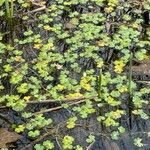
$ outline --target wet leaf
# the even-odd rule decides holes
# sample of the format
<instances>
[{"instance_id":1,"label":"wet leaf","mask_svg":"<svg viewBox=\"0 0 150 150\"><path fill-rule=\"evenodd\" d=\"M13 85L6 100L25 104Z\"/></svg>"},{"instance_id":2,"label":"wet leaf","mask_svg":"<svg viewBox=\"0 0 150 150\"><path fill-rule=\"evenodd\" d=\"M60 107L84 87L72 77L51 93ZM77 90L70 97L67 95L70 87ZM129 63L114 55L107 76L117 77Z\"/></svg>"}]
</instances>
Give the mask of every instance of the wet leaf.
<instances>
[{"instance_id":1,"label":"wet leaf","mask_svg":"<svg viewBox=\"0 0 150 150\"><path fill-rule=\"evenodd\" d=\"M143 147L144 146L142 142L142 139L138 137L139 138L135 138L134 141L134 145L138 147Z\"/></svg>"},{"instance_id":2,"label":"wet leaf","mask_svg":"<svg viewBox=\"0 0 150 150\"><path fill-rule=\"evenodd\" d=\"M137 66L133 66L133 69L132 67L133 72L138 73L147 74L145 75L150 75L150 60L149 59L145 59L145 60L138 62L141 63Z\"/></svg>"},{"instance_id":3,"label":"wet leaf","mask_svg":"<svg viewBox=\"0 0 150 150\"><path fill-rule=\"evenodd\" d=\"M0 148L5 148L7 144L14 142L21 138L22 137L18 134L17 133L8 131L6 128L0 128Z\"/></svg>"}]
</instances>

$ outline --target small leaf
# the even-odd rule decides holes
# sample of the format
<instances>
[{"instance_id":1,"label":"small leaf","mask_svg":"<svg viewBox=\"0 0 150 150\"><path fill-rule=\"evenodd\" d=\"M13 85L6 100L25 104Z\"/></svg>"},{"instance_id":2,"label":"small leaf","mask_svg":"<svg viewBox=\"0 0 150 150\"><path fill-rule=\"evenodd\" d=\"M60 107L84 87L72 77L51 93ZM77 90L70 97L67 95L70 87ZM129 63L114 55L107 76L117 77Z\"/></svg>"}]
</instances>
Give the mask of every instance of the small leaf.
<instances>
[{"instance_id":1,"label":"small leaf","mask_svg":"<svg viewBox=\"0 0 150 150\"><path fill-rule=\"evenodd\" d=\"M95 141L95 136L91 134L90 134L86 140L87 143L91 143Z\"/></svg>"},{"instance_id":2,"label":"small leaf","mask_svg":"<svg viewBox=\"0 0 150 150\"><path fill-rule=\"evenodd\" d=\"M134 141L134 145L138 147L143 147L142 139L138 137L139 138L135 138Z\"/></svg>"},{"instance_id":3,"label":"small leaf","mask_svg":"<svg viewBox=\"0 0 150 150\"><path fill-rule=\"evenodd\" d=\"M20 125L14 129L16 130L15 131L18 133L23 132L25 128L25 126L24 125Z\"/></svg>"},{"instance_id":4,"label":"small leaf","mask_svg":"<svg viewBox=\"0 0 150 150\"><path fill-rule=\"evenodd\" d=\"M125 132L125 128L121 126L118 128L118 129L120 133L124 133Z\"/></svg>"},{"instance_id":5,"label":"small leaf","mask_svg":"<svg viewBox=\"0 0 150 150\"><path fill-rule=\"evenodd\" d=\"M0 0L0 6L2 6L5 1L6 0Z\"/></svg>"},{"instance_id":6,"label":"small leaf","mask_svg":"<svg viewBox=\"0 0 150 150\"><path fill-rule=\"evenodd\" d=\"M114 140L118 140L119 136L119 132L117 131L113 131L111 134L111 138Z\"/></svg>"}]
</instances>

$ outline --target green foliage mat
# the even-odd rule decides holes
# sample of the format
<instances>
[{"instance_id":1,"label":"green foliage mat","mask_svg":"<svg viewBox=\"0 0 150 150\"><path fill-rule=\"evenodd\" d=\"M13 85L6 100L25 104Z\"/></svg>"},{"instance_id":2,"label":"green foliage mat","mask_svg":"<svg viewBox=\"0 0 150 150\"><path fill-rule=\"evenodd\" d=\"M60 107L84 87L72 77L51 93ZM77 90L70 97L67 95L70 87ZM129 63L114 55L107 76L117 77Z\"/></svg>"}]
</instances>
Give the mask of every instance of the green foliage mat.
<instances>
[{"instance_id":1,"label":"green foliage mat","mask_svg":"<svg viewBox=\"0 0 150 150\"><path fill-rule=\"evenodd\" d=\"M66 130L72 130L78 126L78 121L87 119L91 116L95 116L95 120L101 127L99 134L113 140L117 140L125 136L130 133L121 121L124 117L132 130L133 118L139 118L145 122L150 118L148 113L149 107L148 95L150 92L150 88L146 87L139 88L136 82L132 78L132 66L134 61L140 61L144 59L149 59L148 51L150 44L150 32L149 24L146 24L147 20L143 20L143 14L150 10L150 0L145 0L141 1L133 0L122 1L116 0L52 0L45 3L44 1L34 2L30 1L16 0L13 4L14 11L13 18L5 18L5 5L2 6L3 10L0 11L2 23L0 38L0 95L0 104L20 113L20 117L24 118L25 122L21 124L14 124L11 126L17 133L24 134L30 139L35 140L33 143L36 150L51 149L56 149L57 145L63 149L77 150L90 149L95 142L97 133L90 133L85 140L87 147L77 144L74 136L67 133L64 135L60 135L54 118L50 117L48 114L60 109L64 109L69 112L69 116L59 124ZM142 135L150 137L150 131L135 131L133 134L133 144L138 147L149 146L147 141L142 141ZM35 105L37 102L41 106L39 110L33 109L28 105ZM50 138L44 141L41 139L50 135L57 140L54 143ZM7 22L8 28L5 33L3 26ZM42 108L42 103L46 103L46 107Z\"/></svg>"}]
</instances>

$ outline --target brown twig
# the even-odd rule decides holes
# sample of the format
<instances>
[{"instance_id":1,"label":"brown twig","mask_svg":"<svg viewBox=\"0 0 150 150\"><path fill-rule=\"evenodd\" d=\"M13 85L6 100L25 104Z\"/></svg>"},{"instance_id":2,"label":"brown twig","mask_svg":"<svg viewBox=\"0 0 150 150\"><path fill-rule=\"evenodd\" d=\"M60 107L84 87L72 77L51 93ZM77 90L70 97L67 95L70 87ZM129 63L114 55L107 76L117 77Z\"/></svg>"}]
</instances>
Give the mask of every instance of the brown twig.
<instances>
[{"instance_id":1,"label":"brown twig","mask_svg":"<svg viewBox=\"0 0 150 150\"><path fill-rule=\"evenodd\" d=\"M95 142L95 141L91 143L86 149L86 150L90 150L94 144Z\"/></svg>"},{"instance_id":2,"label":"brown twig","mask_svg":"<svg viewBox=\"0 0 150 150\"><path fill-rule=\"evenodd\" d=\"M38 101L28 101L27 104L35 104L48 103L52 103L57 102L55 103L59 102L61 102L56 100L50 99L46 100Z\"/></svg>"},{"instance_id":3,"label":"brown twig","mask_svg":"<svg viewBox=\"0 0 150 150\"><path fill-rule=\"evenodd\" d=\"M64 104L69 104L67 105L71 106L83 103L84 102L86 101L84 100L90 99L95 100L95 99L97 96L88 98L83 98L77 99L67 100L67 103ZM31 117L36 115L45 113L50 112L61 109L62 107L63 109L63 105L62 105L48 109L42 110L35 113L33 113L33 115ZM107 104L105 103L100 103L103 104ZM71 101L75 100L74 101L74 102Z\"/></svg>"},{"instance_id":4,"label":"brown twig","mask_svg":"<svg viewBox=\"0 0 150 150\"><path fill-rule=\"evenodd\" d=\"M62 108L63 108L62 104L61 106L56 107L44 110L37 112L33 114L35 116L36 115L45 113L50 112L61 109ZM85 102L85 99L72 103L67 103L71 106Z\"/></svg>"},{"instance_id":5,"label":"brown twig","mask_svg":"<svg viewBox=\"0 0 150 150\"><path fill-rule=\"evenodd\" d=\"M59 131L57 131L60 126L61 123L59 123L57 129L53 128L49 129L49 131L48 131L44 134L42 135L38 138L27 145L24 147L20 149L22 150L26 150L30 148L32 146L39 142L45 138L50 135L55 135L55 137L56 139L59 135L60 136L58 132Z\"/></svg>"},{"instance_id":6,"label":"brown twig","mask_svg":"<svg viewBox=\"0 0 150 150\"><path fill-rule=\"evenodd\" d=\"M26 12L26 14L29 14L38 12L43 10L47 10L46 6L42 6L42 7L35 9L31 11Z\"/></svg>"},{"instance_id":7,"label":"brown twig","mask_svg":"<svg viewBox=\"0 0 150 150\"><path fill-rule=\"evenodd\" d=\"M9 107L6 106L0 106L0 109L5 109Z\"/></svg>"},{"instance_id":8,"label":"brown twig","mask_svg":"<svg viewBox=\"0 0 150 150\"><path fill-rule=\"evenodd\" d=\"M57 136L56 137L56 139L55 137L58 147L59 145L60 150L62 150L62 148L60 144ZM58 126L56 130L56 134L58 135L59 131L59 128L60 124L58 124Z\"/></svg>"},{"instance_id":9,"label":"brown twig","mask_svg":"<svg viewBox=\"0 0 150 150\"><path fill-rule=\"evenodd\" d=\"M32 146L33 145L40 141L52 133L48 132L44 134L32 142L21 149L22 150L26 150Z\"/></svg>"},{"instance_id":10,"label":"brown twig","mask_svg":"<svg viewBox=\"0 0 150 150\"><path fill-rule=\"evenodd\" d=\"M97 97L95 96L91 97L88 98L84 97L83 97L71 99L57 100L51 99L39 101L28 101L27 104L36 104L45 103L58 102L64 102L77 101L87 99L92 99Z\"/></svg>"},{"instance_id":11,"label":"brown twig","mask_svg":"<svg viewBox=\"0 0 150 150\"><path fill-rule=\"evenodd\" d=\"M140 80L142 81L139 80L135 82L144 84L149 85L150 85L150 81L144 81Z\"/></svg>"}]
</instances>

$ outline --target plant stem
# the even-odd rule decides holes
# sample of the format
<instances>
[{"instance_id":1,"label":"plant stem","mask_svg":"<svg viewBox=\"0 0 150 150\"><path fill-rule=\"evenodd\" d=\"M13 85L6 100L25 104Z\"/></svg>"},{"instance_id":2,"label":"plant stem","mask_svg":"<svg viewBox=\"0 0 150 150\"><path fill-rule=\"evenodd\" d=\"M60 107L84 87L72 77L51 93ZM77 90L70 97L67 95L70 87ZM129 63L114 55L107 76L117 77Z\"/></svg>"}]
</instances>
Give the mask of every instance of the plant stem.
<instances>
[{"instance_id":1,"label":"plant stem","mask_svg":"<svg viewBox=\"0 0 150 150\"><path fill-rule=\"evenodd\" d=\"M10 11L9 4L8 0L5 0L6 13L7 18L10 18Z\"/></svg>"},{"instance_id":2,"label":"plant stem","mask_svg":"<svg viewBox=\"0 0 150 150\"><path fill-rule=\"evenodd\" d=\"M13 0L11 0L11 4L10 11L10 17L13 18Z\"/></svg>"},{"instance_id":3,"label":"plant stem","mask_svg":"<svg viewBox=\"0 0 150 150\"><path fill-rule=\"evenodd\" d=\"M8 21L9 28L8 26L9 30L12 28L13 22L12 17L13 19L13 10L14 12L13 7L14 3L13 0L10 1L10 4L8 0L5 0L6 16Z\"/></svg>"},{"instance_id":4,"label":"plant stem","mask_svg":"<svg viewBox=\"0 0 150 150\"><path fill-rule=\"evenodd\" d=\"M98 79L98 98L100 99L102 95L101 96L102 84L102 69L100 69ZM102 117L103 115L103 110L101 109L100 108L99 113ZM104 130L104 127L102 122L101 125L102 130Z\"/></svg>"},{"instance_id":5,"label":"plant stem","mask_svg":"<svg viewBox=\"0 0 150 150\"><path fill-rule=\"evenodd\" d=\"M101 88L102 76L102 70L101 68L99 73L98 80L98 98L102 97L101 96Z\"/></svg>"}]
</instances>

